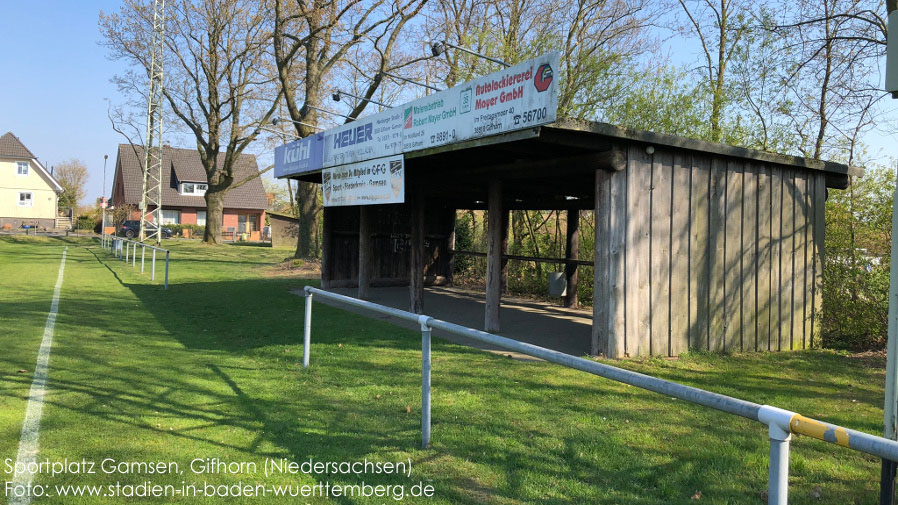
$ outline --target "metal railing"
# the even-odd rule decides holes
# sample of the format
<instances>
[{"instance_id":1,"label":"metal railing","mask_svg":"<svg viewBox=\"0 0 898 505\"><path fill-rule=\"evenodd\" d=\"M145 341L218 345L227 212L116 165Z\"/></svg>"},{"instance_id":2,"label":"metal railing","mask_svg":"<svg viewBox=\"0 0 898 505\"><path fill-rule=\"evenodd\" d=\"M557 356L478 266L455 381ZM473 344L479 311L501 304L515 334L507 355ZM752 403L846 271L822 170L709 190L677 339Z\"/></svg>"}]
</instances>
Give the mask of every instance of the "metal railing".
<instances>
[{"instance_id":1,"label":"metal railing","mask_svg":"<svg viewBox=\"0 0 898 505\"><path fill-rule=\"evenodd\" d=\"M767 405L763 405L642 374L444 321L433 318L353 298L306 286L303 352L303 367L308 369L310 356L312 300L314 295L349 305L396 317L419 325L422 337L422 447L429 447L431 438L431 335L434 328L467 338L623 383L763 423L768 427L770 450L768 504L785 505L788 501L788 477L791 433L804 435L892 461L898 461L898 442L809 418L794 412Z\"/></svg>"},{"instance_id":2,"label":"metal railing","mask_svg":"<svg viewBox=\"0 0 898 505\"><path fill-rule=\"evenodd\" d=\"M106 249L109 249L115 257L122 259L127 263L130 262L132 267L136 267L137 253L137 248L141 247L140 272L143 273L145 269L145 258L147 249L151 249L151 281L155 281L156 259L157 251L165 253L164 289L167 291L169 275L170 251L151 245L125 238L118 237L104 233L101 236L101 246Z\"/></svg>"}]
</instances>

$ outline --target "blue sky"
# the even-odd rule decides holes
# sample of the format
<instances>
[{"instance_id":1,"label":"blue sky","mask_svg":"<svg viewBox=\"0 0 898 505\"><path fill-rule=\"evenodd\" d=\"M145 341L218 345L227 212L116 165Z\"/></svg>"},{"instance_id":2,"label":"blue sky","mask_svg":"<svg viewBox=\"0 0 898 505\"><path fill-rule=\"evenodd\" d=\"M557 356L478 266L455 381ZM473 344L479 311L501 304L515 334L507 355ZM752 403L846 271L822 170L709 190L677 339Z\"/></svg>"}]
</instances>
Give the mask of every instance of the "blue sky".
<instances>
[{"instance_id":1,"label":"blue sky","mask_svg":"<svg viewBox=\"0 0 898 505\"><path fill-rule=\"evenodd\" d=\"M116 147L122 138L109 127L106 98L116 100L118 92L108 79L122 68L118 63L107 60L105 48L99 46L98 15L101 9L108 12L118 9L118 1L3 2L0 7L0 68L4 69L4 77L0 82L0 134L12 130L46 167L71 158L81 159L88 166L90 178L86 192L91 199L101 195L103 180L103 156L108 153L107 194L111 183Z\"/></svg>"},{"instance_id":2,"label":"blue sky","mask_svg":"<svg viewBox=\"0 0 898 505\"><path fill-rule=\"evenodd\" d=\"M125 140L112 130L107 115L107 98L114 103L122 102L116 89L109 78L125 69L120 63L108 60L106 49L98 44L100 37L97 24L100 11L110 12L118 10L119 2L112 0L80 0L76 2L66 1L0 2L0 68L4 69L4 77L0 82L0 135L11 130L47 167L74 157L86 163L90 177L87 189L88 201L102 194L103 176L103 155L108 154L106 194L110 192L117 145ZM882 164L898 158L898 141L893 137L873 133L864 138L870 147L870 154ZM689 44L676 44L681 57L688 57L688 50L680 51ZM261 144L252 151L263 150Z\"/></svg>"}]
</instances>

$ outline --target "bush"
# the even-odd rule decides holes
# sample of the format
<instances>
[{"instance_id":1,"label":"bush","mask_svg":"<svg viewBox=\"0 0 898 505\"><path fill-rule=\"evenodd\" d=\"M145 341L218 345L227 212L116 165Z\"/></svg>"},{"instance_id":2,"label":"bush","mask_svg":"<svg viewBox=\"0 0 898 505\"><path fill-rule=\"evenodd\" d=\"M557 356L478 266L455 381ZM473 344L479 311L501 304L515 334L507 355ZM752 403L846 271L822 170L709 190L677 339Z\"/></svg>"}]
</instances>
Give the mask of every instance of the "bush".
<instances>
[{"instance_id":1,"label":"bush","mask_svg":"<svg viewBox=\"0 0 898 505\"><path fill-rule=\"evenodd\" d=\"M890 169L870 169L864 177L854 179L850 188L843 191L831 190L826 205L826 226L824 266L823 305L821 317L823 347L856 350L884 349L887 339L889 275L890 259L892 193L896 177Z\"/></svg>"},{"instance_id":2,"label":"bush","mask_svg":"<svg viewBox=\"0 0 898 505\"><path fill-rule=\"evenodd\" d=\"M98 223L90 216L81 215L77 218L76 223L76 229L81 230L94 230Z\"/></svg>"},{"instance_id":3,"label":"bush","mask_svg":"<svg viewBox=\"0 0 898 505\"><path fill-rule=\"evenodd\" d=\"M172 224L170 225L166 225L163 227L169 228L172 232L173 236L183 236L182 232L186 229L190 230L190 238L201 238L205 232L205 226L201 225L191 224Z\"/></svg>"}]
</instances>

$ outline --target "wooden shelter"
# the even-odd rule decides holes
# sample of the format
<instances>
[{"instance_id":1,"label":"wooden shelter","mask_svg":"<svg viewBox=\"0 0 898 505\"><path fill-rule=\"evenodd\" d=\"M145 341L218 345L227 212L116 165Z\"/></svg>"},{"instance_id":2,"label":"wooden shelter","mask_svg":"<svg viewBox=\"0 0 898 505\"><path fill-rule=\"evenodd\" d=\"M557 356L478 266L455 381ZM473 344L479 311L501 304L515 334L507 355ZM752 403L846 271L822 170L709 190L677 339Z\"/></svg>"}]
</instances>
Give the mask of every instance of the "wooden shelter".
<instances>
[{"instance_id":1,"label":"wooden shelter","mask_svg":"<svg viewBox=\"0 0 898 505\"><path fill-rule=\"evenodd\" d=\"M452 283L455 214L457 209L488 209L488 240L484 330L500 331L500 306L506 272L509 211L513 209L555 209L568 211L566 270L569 304L575 301L579 267L584 261L576 257L580 211L591 210L595 215L594 279L592 353L615 357L643 355L675 356L688 349L720 351L783 350L809 347L817 339L821 298L826 188L845 188L854 170L845 165L774 154L679 137L624 129L606 124L565 119L547 125L406 154L406 204L324 208L322 282L324 288L358 286L360 298L368 296L368 286L409 284L411 311L422 312L423 288L426 283ZM320 173L301 178L320 182Z\"/></svg>"}]
</instances>

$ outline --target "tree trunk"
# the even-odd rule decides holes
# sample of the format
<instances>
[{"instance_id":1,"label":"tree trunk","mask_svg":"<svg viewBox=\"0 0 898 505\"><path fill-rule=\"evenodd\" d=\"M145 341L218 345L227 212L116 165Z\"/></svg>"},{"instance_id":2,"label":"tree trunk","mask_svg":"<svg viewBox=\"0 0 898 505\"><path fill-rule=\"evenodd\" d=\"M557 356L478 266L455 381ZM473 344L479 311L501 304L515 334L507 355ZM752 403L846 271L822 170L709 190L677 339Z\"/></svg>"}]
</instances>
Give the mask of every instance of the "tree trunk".
<instances>
[{"instance_id":1,"label":"tree trunk","mask_svg":"<svg viewBox=\"0 0 898 505\"><path fill-rule=\"evenodd\" d=\"M317 243L317 226L318 202L318 184L307 182L297 181L296 201L299 212L298 219L299 219L298 228L297 246L295 254L295 258L314 258L318 256Z\"/></svg>"},{"instance_id":2,"label":"tree trunk","mask_svg":"<svg viewBox=\"0 0 898 505\"><path fill-rule=\"evenodd\" d=\"M206 206L207 208L206 225L203 240L204 243L221 244L221 234L223 219L223 207L225 191L215 190L214 190L211 184L205 195Z\"/></svg>"}]
</instances>

